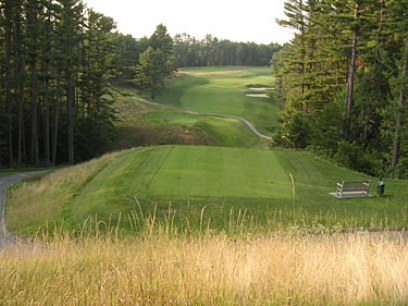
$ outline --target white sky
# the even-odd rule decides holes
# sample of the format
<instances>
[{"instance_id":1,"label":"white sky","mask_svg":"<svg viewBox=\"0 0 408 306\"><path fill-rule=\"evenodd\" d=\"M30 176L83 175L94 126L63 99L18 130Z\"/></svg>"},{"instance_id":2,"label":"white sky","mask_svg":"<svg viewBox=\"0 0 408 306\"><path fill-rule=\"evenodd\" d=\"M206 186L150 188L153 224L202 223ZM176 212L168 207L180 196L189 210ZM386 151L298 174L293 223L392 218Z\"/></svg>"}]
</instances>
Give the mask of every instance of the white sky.
<instances>
[{"instance_id":1,"label":"white sky","mask_svg":"<svg viewBox=\"0 0 408 306\"><path fill-rule=\"evenodd\" d=\"M226 39L236 42L254 42L258 44L268 44L272 42L282 44L291 40L293 36L290 30L279 26L275 23L276 18L284 18L283 7L284 0L254 0L250 1L224 0L208 0L202 1L182 0L82 0L87 7L114 19L118 27L118 31L124 34L130 34L137 39L145 36L150 37L160 23L167 27L168 33L173 37L177 34L187 33L200 40L209 34L220 39Z\"/></svg>"}]
</instances>

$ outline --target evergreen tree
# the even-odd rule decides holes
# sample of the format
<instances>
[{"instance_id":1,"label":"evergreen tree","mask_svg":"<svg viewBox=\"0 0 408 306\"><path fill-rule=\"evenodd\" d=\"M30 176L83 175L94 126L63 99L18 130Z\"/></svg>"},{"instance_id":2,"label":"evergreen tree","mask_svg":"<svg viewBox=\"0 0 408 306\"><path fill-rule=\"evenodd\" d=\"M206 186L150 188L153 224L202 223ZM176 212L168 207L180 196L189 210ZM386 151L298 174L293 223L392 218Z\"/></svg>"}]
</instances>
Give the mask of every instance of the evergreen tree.
<instances>
[{"instance_id":1,"label":"evergreen tree","mask_svg":"<svg viewBox=\"0 0 408 306\"><path fill-rule=\"evenodd\" d=\"M385 157L390 156L389 146L393 146L394 156L392 163L396 164L397 156L406 151L404 121L405 111L406 73L404 68L406 61L406 22L407 10L406 1L383 0L315 1L302 1L290 0L285 5L287 20L279 21L284 26L289 26L297 31L295 38L279 54L275 54L272 59L272 67L277 74L277 86L283 106L280 119L281 126L278 138L282 144L300 148L310 146L340 160L348 160L347 165L360 170L375 172L376 165ZM392 136L392 116L397 113L394 136ZM305 135L303 129L312 128L311 134ZM334 124L328 128L328 118L332 118ZM343 114L343 129L338 128ZM339 108L343 99L343 111ZM395 101L398 106L393 106L391 101Z\"/></svg>"},{"instance_id":2,"label":"evergreen tree","mask_svg":"<svg viewBox=\"0 0 408 306\"><path fill-rule=\"evenodd\" d=\"M173 41L167 32L166 27L161 24L157 26L156 30L149 39L150 46L144 52L140 54L139 63L136 67L136 76L135 81L138 87L143 90L148 91L151 99L154 99L160 88L163 87L165 78L173 76L175 69L175 58L173 52Z\"/></svg>"},{"instance_id":3,"label":"evergreen tree","mask_svg":"<svg viewBox=\"0 0 408 306\"><path fill-rule=\"evenodd\" d=\"M130 86L134 85L132 82L135 77L135 68L139 61L139 54L142 53L141 47L139 43L130 35L125 35L117 32L113 33L113 37L114 49L118 51L116 51L116 61L117 69L116 73L111 80L113 84Z\"/></svg>"},{"instance_id":4,"label":"evergreen tree","mask_svg":"<svg viewBox=\"0 0 408 306\"><path fill-rule=\"evenodd\" d=\"M75 152L79 152L79 148L82 144L75 140L84 128L79 122L83 113L79 107L83 105L92 105L94 111L91 115L97 114L97 131L105 130L103 141L109 142L107 135L112 135L113 112L105 98L109 80L116 69L114 61L116 52L109 43L112 22L110 18L98 18L103 21L103 26L95 32L100 31L97 43L92 46L92 52L86 53L95 55L91 67L82 62L80 55L85 47L90 44L85 33L84 20L89 17L84 15L84 8L81 1L69 0L5 0L0 2L0 164L8 166L30 164L70 162L85 158L83 154L75 158ZM86 74L92 78L92 82L84 83L83 78ZM84 92L92 93L89 99L83 96ZM95 134L86 140L92 144L92 137L101 137Z\"/></svg>"},{"instance_id":5,"label":"evergreen tree","mask_svg":"<svg viewBox=\"0 0 408 306\"><path fill-rule=\"evenodd\" d=\"M152 35L149 39L149 46L155 51L161 51L156 53L156 55L161 54L159 55L163 57L160 60L164 66L162 68L162 80L163 82L165 77L171 77L176 69L175 64L175 60L173 50L173 40L169 34L168 35L167 29L163 24L159 24L156 28L155 32Z\"/></svg>"},{"instance_id":6,"label":"evergreen tree","mask_svg":"<svg viewBox=\"0 0 408 306\"><path fill-rule=\"evenodd\" d=\"M174 40L174 47L175 63L177 67L188 67L192 65L193 64L191 61L192 45L194 41L191 37L191 36L186 33L181 33L183 34L179 34L175 35Z\"/></svg>"},{"instance_id":7,"label":"evergreen tree","mask_svg":"<svg viewBox=\"0 0 408 306\"><path fill-rule=\"evenodd\" d=\"M391 0L386 2L391 18L390 26L397 31L394 40L395 44L400 46L400 56L397 57L398 61L396 66L398 70L396 74L396 78L391 80L394 84L395 88L394 93L397 101L395 129L393 144L393 150L391 163L393 168L397 167L401 152L401 146L403 134L403 123L407 114L406 107L406 102L408 83L408 77L407 73L408 67L408 23L407 19L408 13L408 1L404 0L398 1ZM402 152L408 152L408 151L405 147ZM406 142L404 146L408 145Z\"/></svg>"},{"instance_id":8,"label":"evergreen tree","mask_svg":"<svg viewBox=\"0 0 408 306\"><path fill-rule=\"evenodd\" d=\"M150 46L146 51L140 54L140 62L136 68L136 83L140 89L150 92L150 97L153 101L158 91L164 84L164 74L166 73L166 69L163 69L165 66L164 58L161 49L155 50Z\"/></svg>"},{"instance_id":9,"label":"evergreen tree","mask_svg":"<svg viewBox=\"0 0 408 306\"><path fill-rule=\"evenodd\" d=\"M112 122L115 119L114 112L111 106L113 101L107 97L113 96L108 81L115 76L110 74L114 71L116 55L115 53L113 35L112 30L116 27L113 19L105 16L92 10L88 10L86 15L87 23L84 39L81 48L82 57L79 72L77 89L78 95L78 107L76 123L76 152L80 160L85 160L101 154L109 149L114 137L114 132L112 129ZM94 140L90 143L88 139Z\"/></svg>"},{"instance_id":10,"label":"evergreen tree","mask_svg":"<svg viewBox=\"0 0 408 306\"><path fill-rule=\"evenodd\" d=\"M77 56L82 34L83 18L83 8L82 3L78 0L59 0L61 7L60 23L59 26L61 30L60 43L62 57L61 57L63 69L64 82L66 95L65 97L66 101L67 127L67 157L69 163L74 163L74 122L76 113L75 81L78 65L78 58Z\"/></svg>"}]
</instances>

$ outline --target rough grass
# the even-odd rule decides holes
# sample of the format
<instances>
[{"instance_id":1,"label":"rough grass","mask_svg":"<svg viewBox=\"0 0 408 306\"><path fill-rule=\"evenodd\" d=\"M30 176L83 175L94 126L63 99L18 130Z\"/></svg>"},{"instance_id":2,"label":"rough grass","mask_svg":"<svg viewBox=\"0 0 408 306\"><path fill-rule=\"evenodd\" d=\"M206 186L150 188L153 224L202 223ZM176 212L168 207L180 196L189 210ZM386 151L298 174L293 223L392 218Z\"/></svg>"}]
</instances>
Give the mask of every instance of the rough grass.
<instances>
[{"instance_id":1,"label":"rough grass","mask_svg":"<svg viewBox=\"0 0 408 306\"><path fill-rule=\"evenodd\" d=\"M251 147L264 146L268 144L250 131L246 125L240 121L226 118L188 114L182 111L169 109L156 104L147 103L142 99L137 99L131 96L126 96L119 99L115 106L119 113L118 114L120 121L116 125L118 132L118 139L115 145L117 149L125 149L133 147L162 145L171 144L194 145L211 145L231 147Z\"/></svg>"},{"instance_id":2,"label":"rough grass","mask_svg":"<svg viewBox=\"0 0 408 306\"><path fill-rule=\"evenodd\" d=\"M64 211L69 205L69 204L82 189L98 172L102 170L116 154L108 154L102 157L73 167L69 167L44 174L41 180L29 181L23 181L16 190L8 193L8 201L5 208L7 230L26 236L32 236L41 228L49 224L51 225L55 223L60 225L62 222L71 223L64 216Z\"/></svg>"},{"instance_id":3,"label":"rough grass","mask_svg":"<svg viewBox=\"0 0 408 306\"><path fill-rule=\"evenodd\" d=\"M179 111L170 110L148 102L148 101L140 98L136 98L136 91L127 90L127 95L122 97L115 103L115 107L118 112L118 117L119 121L116 124L118 135L115 145L116 149L125 149L133 147L146 146L152 146L168 144L205 145L212 143L218 139L211 135L204 130L199 128L194 122L188 122L189 116ZM170 120L167 118L177 118L186 120Z\"/></svg>"},{"instance_id":4,"label":"rough grass","mask_svg":"<svg viewBox=\"0 0 408 306\"><path fill-rule=\"evenodd\" d=\"M80 241L76 237L56 235L49 244L33 248L10 248L0 252L0 276L2 283L0 290L0 305L252 305L406 305L408 298L408 244L397 236L391 239L358 234L333 236L286 236L282 235L264 236L228 237L222 234L214 235L207 230L198 237L180 236L169 226L160 227L151 219L146 222L144 235L125 240L99 236L88 236L85 229Z\"/></svg>"}]
</instances>

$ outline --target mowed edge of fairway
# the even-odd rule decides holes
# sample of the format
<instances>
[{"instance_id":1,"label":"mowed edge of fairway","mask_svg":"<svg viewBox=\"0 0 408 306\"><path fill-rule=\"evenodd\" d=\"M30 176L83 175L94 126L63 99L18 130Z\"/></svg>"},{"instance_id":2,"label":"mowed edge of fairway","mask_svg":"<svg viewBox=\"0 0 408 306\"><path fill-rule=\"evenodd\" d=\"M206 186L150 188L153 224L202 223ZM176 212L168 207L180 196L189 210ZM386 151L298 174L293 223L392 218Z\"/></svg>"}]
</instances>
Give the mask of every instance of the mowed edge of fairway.
<instances>
[{"instance_id":1,"label":"mowed edge of fairway","mask_svg":"<svg viewBox=\"0 0 408 306\"><path fill-rule=\"evenodd\" d=\"M70 204L65 207L65 216L79 226L90 216L97 214L103 220L108 220L110 214L117 215L121 213L127 213L137 205L134 199L138 199L143 207L149 207L150 204L169 201L184 202L215 198L221 201L235 199L240 203L240 199L252 199L256 200L281 199L286 201L293 197L291 181L288 173L284 171L275 152L267 150L235 148L202 146L177 146L171 145L133 149L119 153L84 186L75 196Z\"/></svg>"},{"instance_id":2,"label":"mowed edge of fairway","mask_svg":"<svg viewBox=\"0 0 408 306\"><path fill-rule=\"evenodd\" d=\"M292 197L290 175L283 170L274 152L265 150L217 147L187 146L172 146L168 155L149 184L148 192L152 194L188 199L189 196L210 197L274 198L287 198Z\"/></svg>"}]
</instances>

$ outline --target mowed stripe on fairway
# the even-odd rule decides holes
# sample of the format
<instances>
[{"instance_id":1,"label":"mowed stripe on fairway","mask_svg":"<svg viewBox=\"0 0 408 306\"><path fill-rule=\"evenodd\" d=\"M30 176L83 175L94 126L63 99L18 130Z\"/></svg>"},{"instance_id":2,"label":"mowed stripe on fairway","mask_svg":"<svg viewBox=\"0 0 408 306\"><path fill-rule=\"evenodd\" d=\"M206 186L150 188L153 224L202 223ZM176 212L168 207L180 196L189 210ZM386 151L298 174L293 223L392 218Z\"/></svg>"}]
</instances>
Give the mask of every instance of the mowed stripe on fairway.
<instances>
[{"instance_id":1,"label":"mowed stripe on fairway","mask_svg":"<svg viewBox=\"0 0 408 306\"><path fill-rule=\"evenodd\" d=\"M148 193L181 197L185 196L216 197L274 198L288 198L292 196L292 190L289 174L284 172L273 151L233 148L211 147L174 146L156 174L149 185Z\"/></svg>"}]
</instances>

